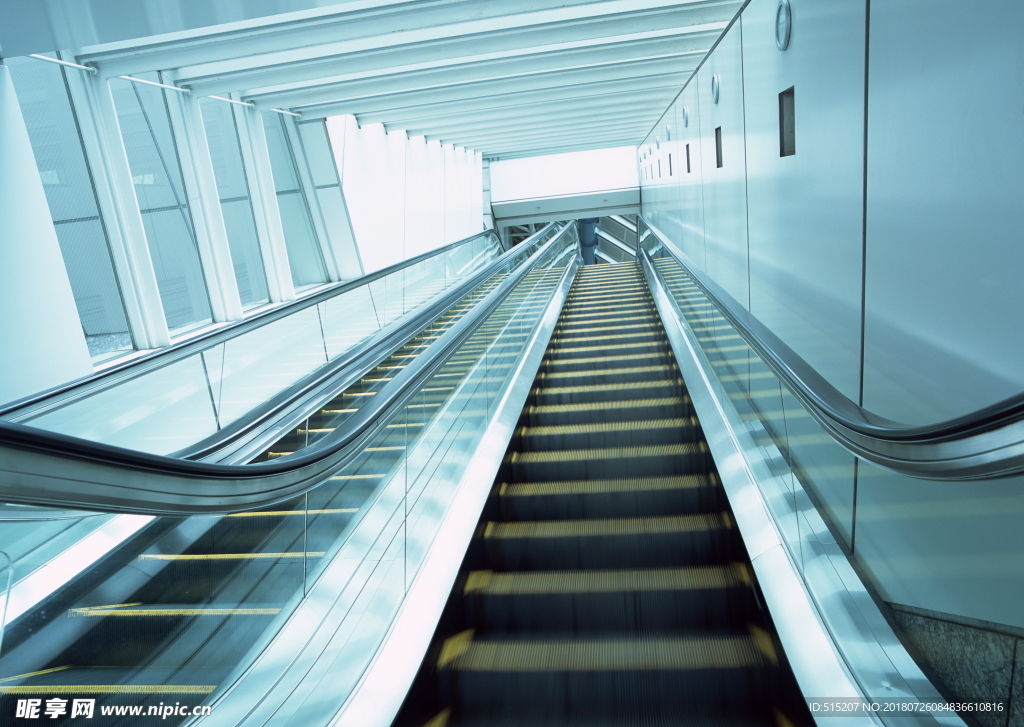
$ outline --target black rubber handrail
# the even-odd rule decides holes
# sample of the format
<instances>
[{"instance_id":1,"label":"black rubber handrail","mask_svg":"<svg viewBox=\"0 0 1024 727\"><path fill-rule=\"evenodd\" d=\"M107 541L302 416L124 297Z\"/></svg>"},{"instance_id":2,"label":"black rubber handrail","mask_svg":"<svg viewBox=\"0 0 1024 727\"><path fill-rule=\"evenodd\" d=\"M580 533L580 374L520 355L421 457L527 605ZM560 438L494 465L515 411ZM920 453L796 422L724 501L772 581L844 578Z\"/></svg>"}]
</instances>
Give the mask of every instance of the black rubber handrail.
<instances>
[{"instance_id":1,"label":"black rubber handrail","mask_svg":"<svg viewBox=\"0 0 1024 727\"><path fill-rule=\"evenodd\" d=\"M309 491L363 450L363 446L387 424L390 413L398 410L446 359L491 313L573 225L567 224L505 278L502 283L389 382L377 395L337 429L300 452L284 458L246 465L214 464L149 454L0 421L0 501L121 512L162 515L237 512L267 506Z\"/></svg>"},{"instance_id":2,"label":"black rubber handrail","mask_svg":"<svg viewBox=\"0 0 1024 727\"><path fill-rule=\"evenodd\" d=\"M1000 478L1024 473L1024 392L962 416L928 425L910 425L891 420L868 411L844 395L722 288L701 271L689 257L666 242L660 232L641 217L648 233L657 239L657 245L675 260L753 350L836 441L855 455L889 470L917 478L945 480ZM652 261L651 253L644 247L644 254Z\"/></svg>"},{"instance_id":3,"label":"black rubber handrail","mask_svg":"<svg viewBox=\"0 0 1024 727\"><path fill-rule=\"evenodd\" d=\"M104 386L106 382L125 376L132 377L162 368L204 350L352 290L366 285L393 273L483 237L492 237L500 249L505 250L499 236L492 230L486 230L469 237L413 257L353 280L331 284L296 300L275 304L266 310L256 312L239 321L221 324L206 332L132 358L91 375L0 405L0 417L9 417L38 406L47 400L79 390L90 390Z\"/></svg>"}]
</instances>

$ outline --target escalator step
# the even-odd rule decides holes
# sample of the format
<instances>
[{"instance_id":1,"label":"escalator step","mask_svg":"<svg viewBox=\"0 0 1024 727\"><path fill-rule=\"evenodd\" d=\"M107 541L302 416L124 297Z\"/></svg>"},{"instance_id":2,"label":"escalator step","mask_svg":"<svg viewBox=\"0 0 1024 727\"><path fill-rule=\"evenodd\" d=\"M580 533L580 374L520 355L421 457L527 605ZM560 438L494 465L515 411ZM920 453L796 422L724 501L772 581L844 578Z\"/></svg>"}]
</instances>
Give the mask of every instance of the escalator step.
<instances>
[{"instance_id":1,"label":"escalator step","mask_svg":"<svg viewBox=\"0 0 1024 727\"><path fill-rule=\"evenodd\" d=\"M501 570L555 570L577 568L616 568L655 567L724 563L732 561L732 521L726 512L653 517L543 521L489 522L484 529L483 537L490 567Z\"/></svg>"},{"instance_id":2,"label":"escalator step","mask_svg":"<svg viewBox=\"0 0 1024 727\"><path fill-rule=\"evenodd\" d=\"M457 688L457 707L468 713L485 714L513 710L523 714L535 710L548 716L573 712L605 715L610 711L625 712L648 707L651 695L659 694L660 708L688 709L713 706L729 711L766 701L770 685L763 672L773 659L759 649L754 638L746 634L576 639L556 638L491 639L456 636L444 643L438 663ZM451 643L460 638L467 643Z\"/></svg>"},{"instance_id":3,"label":"escalator step","mask_svg":"<svg viewBox=\"0 0 1024 727\"><path fill-rule=\"evenodd\" d=\"M611 354L604 356L589 356L570 359L560 359L554 360L546 358L542 363L541 368L546 372L602 370L604 368L611 368L613 364L620 364L628 362L636 362L639 358L648 364L656 363L664 366L673 362L671 355L668 351L661 349L641 356L633 352Z\"/></svg>"},{"instance_id":4,"label":"escalator step","mask_svg":"<svg viewBox=\"0 0 1024 727\"><path fill-rule=\"evenodd\" d=\"M682 378L675 377L670 379L572 386L546 386L542 388L535 388L532 393L538 405L558 405L610 401L626 397L661 398L680 394L683 384Z\"/></svg>"},{"instance_id":5,"label":"escalator step","mask_svg":"<svg viewBox=\"0 0 1024 727\"><path fill-rule=\"evenodd\" d=\"M615 631L625 633L704 629L726 630L738 620L742 622L754 606L750 588L750 576L744 564L718 566L601 570L508 572L476 571L470 573L464 591L471 621L477 628L492 632L512 631L586 633Z\"/></svg>"},{"instance_id":6,"label":"escalator step","mask_svg":"<svg viewBox=\"0 0 1024 727\"><path fill-rule=\"evenodd\" d=\"M621 383L669 378L678 371L674 363L668 364L599 369L584 371L567 371L545 372L538 375L537 380L543 387L550 383L556 386L564 386L569 385L573 382L578 382L582 385Z\"/></svg>"},{"instance_id":7,"label":"escalator step","mask_svg":"<svg viewBox=\"0 0 1024 727\"><path fill-rule=\"evenodd\" d=\"M529 426L546 426L568 424L580 424L594 422L605 422L609 420L607 413L614 412L614 421L623 422L632 420L687 416L692 412L689 396L684 395L644 399L626 399L615 401L554 405L536 405L527 407L524 411L525 420Z\"/></svg>"},{"instance_id":8,"label":"escalator step","mask_svg":"<svg viewBox=\"0 0 1024 727\"><path fill-rule=\"evenodd\" d=\"M503 518L529 520L587 518L638 517L672 513L690 513L713 512L722 508L716 478L703 474L661 477L586 480L504 484L498 488L498 504Z\"/></svg>"},{"instance_id":9,"label":"escalator step","mask_svg":"<svg viewBox=\"0 0 1024 727\"><path fill-rule=\"evenodd\" d=\"M557 339L575 337L577 332L581 333L594 334L607 331L622 332L640 332L646 330L653 330L662 334L662 328L659 322L653 318L649 318L636 323L628 323L619 325L605 326L581 325L579 328L571 330L560 330L556 331Z\"/></svg>"},{"instance_id":10,"label":"escalator step","mask_svg":"<svg viewBox=\"0 0 1024 727\"><path fill-rule=\"evenodd\" d=\"M656 341L661 342L666 341L663 329L654 329L615 334L578 336L564 338L552 337L550 345L553 349L557 350L601 342L608 347L613 347L622 342Z\"/></svg>"},{"instance_id":11,"label":"escalator step","mask_svg":"<svg viewBox=\"0 0 1024 727\"><path fill-rule=\"evenodd\" d=\"M508 460L517 479L532 481L579 478L646 476L687 474L704 471L708 462L706 444L700 442L628 447L609 447L533 452L514 452Z\"/></svg>"},{"instance_id":12,"label":"escalator step","mask_svg":"<svg viewBox=\"0 0 1024 727\"><path fill-rule=\"evenodd\" d=\"M643 357L655 353L668 352L670 349L667 340L662 337L654 340L625 343L617 343L614 347L607 345L573 346L556 349L549 349L544 360L551 362L564 361L591 356L598 352L606 352L610 349L620 352L627 352L638 357Z\"/></svg>"},{"instance_id":13,"label":"escalator step","mask_svg":"<svg viewBox=\"0 0 1024 727\"><path fill-rule=\"evenodd\" d=\"M580 448L598 448L655 445L698 441L701 435L697 417L674 418L544 426L522 427L515 432L520 439L520 448L524 451L547 451Z\"/></svg>"}]
</instances>

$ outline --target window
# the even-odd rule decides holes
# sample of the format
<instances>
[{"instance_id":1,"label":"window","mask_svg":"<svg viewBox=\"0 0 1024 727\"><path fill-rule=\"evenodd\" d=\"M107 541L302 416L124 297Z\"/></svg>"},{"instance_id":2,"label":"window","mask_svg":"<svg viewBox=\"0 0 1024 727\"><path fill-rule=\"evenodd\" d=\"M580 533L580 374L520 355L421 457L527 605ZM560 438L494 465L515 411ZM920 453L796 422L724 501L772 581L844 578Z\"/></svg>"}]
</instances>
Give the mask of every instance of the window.
<instances>
[{"instance_id":1,"label":"window","mask_svg":"<svg viewBox=\"0 0 1024 727\"><path fill-rule=\"evenodd\" d=\"M183 333L213 321L208 292L170 119L166 89L112 78L110 87L142 217L168 327L172 333ZM159 82L158 73L140 74L146 80Z\"/></svg>"},{"instance_id":2,"label":"window","mask_svg":"<svg viewBox=\"0 0 1024 727\"><path fill-rule=\"evenodd\" d=\"M243 307L250 308L269 301L269 295L264 264L260 248L233 108L231 104L211 99L201 99L200 105L230 249L236 281Z\"/></svg>"},{"instance_id":3,"label":"window","mask_svg":"<svg viewBox=\"0 0 1024 727\"><path fill-rule=\"evenodd\" d=\"M795 155L795 117L794 86L779 94L779 118L780 140L780 157Z\"/></svg>"},{"instance_id":4,"label":"window","mask_svg":"<svg viewBox=\"0 0 1024 727\"><path fill-rule=\"evenodd\" d=\"M327 282L326 269L313 224L306 198L300 183L293 150L284 125L285 121L282 115L272 112L262 114L282 224L294 283L297 289Z\"/></svg>"},{"instance_id":5,"label":"window","mask_svg":"<svg viewBox=\"0 0 1024 727\"><path fill-rule=\"evenodd\" d=\"M131 335L105 228L96 196L92 174L84 149L76 113L71 102L64 69L54 64L29 58L9 58L4 61L9 68L25 121L90 354L96 363L133 350L135 346Z\"/></svg>"}]
</instances>

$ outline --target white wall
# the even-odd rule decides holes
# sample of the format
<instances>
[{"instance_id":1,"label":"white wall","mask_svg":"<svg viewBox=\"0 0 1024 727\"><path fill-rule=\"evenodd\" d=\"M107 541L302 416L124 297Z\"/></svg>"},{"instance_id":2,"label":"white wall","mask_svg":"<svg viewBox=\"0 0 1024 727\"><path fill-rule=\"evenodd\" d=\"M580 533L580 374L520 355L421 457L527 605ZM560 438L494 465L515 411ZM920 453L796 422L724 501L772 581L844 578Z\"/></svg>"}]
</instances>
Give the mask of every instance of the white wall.
<instances>
[{"instance_id":1,"label":"white wall","mask_svg":"<svg viewBox=\"0 0 1024 727\"><path fill-rule=\"evenodd\" d=\"M92 373L91 361L36 162L8 68L0 64L0 226L0 311L4 312L0 326L0 402L8 402Z\"/></svg>"},{"instance_id":2,"label":"white wall","mask_svg":"<svg viewBox=\"0 0 1024 727\"><path fill-rule=\"evenodd\" d=\"M850 399L885 417L909 423L936 422L975 410L1024 390L1024 338L1018 332L1023 311L1024 230L1024 44L1024 6L1013 0L988 0L966 15L955 0L872 0L869 30L865 0L792 0L793 28L789 50L779 52L774 36L777 0L754 0L639 149L644 214L682 251ZM808 418L785 416L790 456L883 598L900 604L1024 628L1024 527L1024 479L942 484L898 477L854 461ZM779 93L792 87L795 95L796 154L782 158L779 146ZM798 407L777 385L774 395L759 399L765 411ZM714 128L723 127L724 167L716 167ZM687 142L691 144L691 174L675 169ZM722 81L719 104L710 102L710 78L716 72ZM673 178L657 177L657 161L665 170L669 153L673 158ZM754 376L738 384L757 395L759 383ZM870 66L864 66L869 33Z\"/></svg>"},{"instance_id":3,"label":"white wall","mask_svg":"<svg viewBox=\"0 0 1024 727\"><path fill-rule=\"evenodd\" d=\"M483 231L483 208L482 157L480 153L427 140L421 136L408 138L403 131L386 131L381 123L359 126L354 115L327 118L327 127L342 180L342 186L365 273L369 273Z\"/></svg>"}]
</instances>

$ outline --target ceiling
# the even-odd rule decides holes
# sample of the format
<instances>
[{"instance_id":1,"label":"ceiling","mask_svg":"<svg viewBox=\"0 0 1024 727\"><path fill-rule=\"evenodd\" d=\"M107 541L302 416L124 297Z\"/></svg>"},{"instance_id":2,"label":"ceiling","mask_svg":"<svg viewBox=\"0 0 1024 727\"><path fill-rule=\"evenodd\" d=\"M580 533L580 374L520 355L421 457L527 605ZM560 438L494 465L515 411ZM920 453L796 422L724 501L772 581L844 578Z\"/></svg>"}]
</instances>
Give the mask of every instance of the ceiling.
<instances>
[{"instance_id":1,"label":"ceiling","mask_svg":"<svg viewBox=\"0 0 1024 727\"><path fill-rule=\"evenodd\" d=\"M79 30L50 21L49 43L72 43L100 39L104 43L72 48L78 62L95 62L104 77L161 70L176 84L190 87L195 94L232 95L263 107L299 111L305 119L353 113L360 124L383 123L386 128L471 148L494 160L640 143L741 5L740 0L515 0L357 0L329 4L307 0L213 0L198 18L194 0L77 0L117 18L110 6L123 6L125 30L92 20ZM43 5L64 7L69 0L47 0ZM142 31L160 33L132 39L124 37ZM0 41L8 49L12 24ZM36 46L34 52L56 49Z\"/></svg>"}]
</instances>

